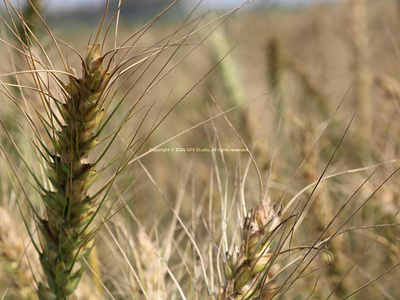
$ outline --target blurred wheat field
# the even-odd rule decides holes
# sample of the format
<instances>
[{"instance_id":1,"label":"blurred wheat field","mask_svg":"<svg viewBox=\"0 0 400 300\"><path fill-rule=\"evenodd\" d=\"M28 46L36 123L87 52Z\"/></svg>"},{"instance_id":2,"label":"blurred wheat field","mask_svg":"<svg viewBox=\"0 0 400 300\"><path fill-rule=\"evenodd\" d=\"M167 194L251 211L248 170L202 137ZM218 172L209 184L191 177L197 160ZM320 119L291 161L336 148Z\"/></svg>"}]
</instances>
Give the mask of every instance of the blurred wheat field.
<instances>
[{"instance_id":1,"label":"blurred wheat field","mask_svg":"<svg viewBox=\"0 0 400 300\"><path fill-rule=\"evenodd\" d=\"M85 270L78 286L68 299L399 299L399 199L398 186L400 67L398 52L400 7L398 1L343 0L333 4L321 4L303 8L259 10L241 9L227 18L220 13L194 13L184 27L182 18L168 18L168 12L146 30L129 50L132 55L148 49L143 55L132 60L132 65L158 49L163 50L117 77L120 83L110 94L117 102L110 105L113 109L125 96L102 133L103 138L113 136L122 119L127 118L96 169L101 175L89 189L93 193L105 186L115 177L107 192L107 200L91 226L98 229L90 255L84 257ZM45 164L33 141L30 120L35 124L45 143L50 143L34 110L42 105L30 78L10 75L26 69L24 58L12 45L18 44L3 24L4 53L1 57L2 108L0 118L4 126L1 134L0 269L0 299L37 299L38 282L47 282L32 241L41 241L32 209L44 212L44 207L22 157L33 172L45 183ZM81 25L78 33L50 20L52 34L66 43L59 43L68 64L80 74L82 61L72 48L83 56L94 37L98 25ZM118 47L143 25L122 19L116 33L111 29L103 49ZM55 70L64 70L51 36L42 26L36 34ZM106 146L103 142L87 158L96 160ZM41 74L44 85L52 87L52 80ZM43 57L40 49L32 45L31 52ZM127 59L121 50L114 61ZM182 43L169 47L164 45L181 39ZM67 73L58 75L63 82L68 80ZM54 95L63 93L54 88ZM13 143L21 150L20 157ZM139 98L139 105L132 109Z\"/></svg>"}]
</instances>

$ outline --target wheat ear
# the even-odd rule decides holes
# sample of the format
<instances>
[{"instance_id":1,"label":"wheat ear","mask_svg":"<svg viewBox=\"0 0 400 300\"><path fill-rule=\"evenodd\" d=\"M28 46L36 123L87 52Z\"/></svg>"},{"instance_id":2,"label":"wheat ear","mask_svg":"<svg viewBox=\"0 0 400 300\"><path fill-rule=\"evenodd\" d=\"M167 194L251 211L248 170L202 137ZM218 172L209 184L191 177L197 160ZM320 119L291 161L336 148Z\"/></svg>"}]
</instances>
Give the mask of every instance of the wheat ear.
<instances>
[{"instance_id":1,"label":"wheat ear","mask_svg":"<svg viewBox=\"0 0 400 300\"><path fill-rule=\"evenodd\" d=\"M274 267L275 254L269 250L274 236L274 232L279 228L280 220L279 214L268 203L260 202L257 208L248 212L243 224L242 233L242 241L240 247L231 255L227 252L224 264L225 275L227 280L225 285L221 290L218 296L217 300L236 299L267 299L271 294L271 268Z\"/></svg>"},{"instance_id":2,"label":"wheat ear","mask_svg":"<svg viewBox=\"0 0 400 300\"><path fill-rule=\"evenodd\" d=\"M74 291L81 277L83 270L80 259L87 254L90 249L87 245L90 238L87 232L88 223L93 219L93 213L94 199L88 195L87 191L96 176L93 163L88 162L87 155L98 144L97 135L94 131L104 114L101 108L101 94L107 83L108 76L102 65L103 59L100 53L100 44L95 44L89 47L85 58L82 64L83 74L79 79L74 75L69 75L69 83L64 85L65 95L65 102L59 106L59 111L62 117L63 124L53 140L54 152L51 156L52 160L49 164L48 174L55 191L48 190L41 195L46 208L46 217L39 220L39 228L44 238L40 260L47 279L48 287L45 287L43 283L39 284L39 299L64 299Z\"/></svg>"}]
</instances>

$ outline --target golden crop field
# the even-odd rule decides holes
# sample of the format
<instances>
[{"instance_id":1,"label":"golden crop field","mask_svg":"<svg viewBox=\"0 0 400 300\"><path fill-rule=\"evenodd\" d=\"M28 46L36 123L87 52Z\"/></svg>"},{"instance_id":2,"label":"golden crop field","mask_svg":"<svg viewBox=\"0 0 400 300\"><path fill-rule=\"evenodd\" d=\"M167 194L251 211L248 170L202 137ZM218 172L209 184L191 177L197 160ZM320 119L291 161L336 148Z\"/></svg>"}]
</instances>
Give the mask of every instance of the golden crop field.
<instances>
[{"instance_id":1,"label":"golden crop field","mask_svg":"<svg viewBox=\"0 0 400 300\"><path fill-rule=\"evenodd\" d=\"M47 19L37 0L21 10L8 4L1 14L2 28L0 136L0 299L384 299L399 299L400 233L399 229L400 81L400 1L345 0L308 6L251 10L241 6L231 12L204 11L201 5L182 16L167 5L149 17L148 23L119 16L125 6L103 15L104 9L89 22L79 14L70 22L57 17Z\"/></svg>"}]
</instances>

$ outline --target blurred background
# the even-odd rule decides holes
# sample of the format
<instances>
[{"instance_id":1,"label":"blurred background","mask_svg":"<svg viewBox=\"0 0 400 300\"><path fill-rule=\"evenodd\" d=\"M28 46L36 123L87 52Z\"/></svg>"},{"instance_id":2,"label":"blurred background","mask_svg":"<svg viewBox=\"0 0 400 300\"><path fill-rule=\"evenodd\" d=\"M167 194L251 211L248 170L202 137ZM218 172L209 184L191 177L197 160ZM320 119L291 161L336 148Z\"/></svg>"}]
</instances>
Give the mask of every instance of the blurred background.
<instances>
[{"instance_id":1,"label":"blurred background","mask_svg":"<svg viewBox=\"0 0 400 300\"><path fill-rule=\"evenodd\" d=\"M89 11L103 6L107 2L104 0L88 0L84 1L74 0L67 1L57 0L45 0L43 5L48 12L66 11L67 10L71 11L84 9ZM263 7L266 8L273 6L305 6L317 3L337 2L339 0L263 0L261 1L255 1L248 7L251 9ZM124 5L131 7L133 10L138 11L158 8L162 8L168 5L168 1L160 0L126 0ZM204 0L201 5L205 8L214 8L223 10L228 9L232 9L240 5L245 1L241 0ZM178 6L182 7L185 9L198 3L198 0L184 0L179 2ZM110 1L112 7L117 5L118 1L112 0L114 1ZM12 0L9 2L16 6L17 6L18 2L17 0Z\"/></svg>"},{"instance_id":2,"label":"blurred background","mask_svg":"<svg viewBox=\"0 0 400 300\"><path fill-rule=\"evenodd\" d=\"M172 205L182 221L191 231L204 257L207 271L216 269L215 259L223 253L221 224L226 225L230 249L240 245L240 228L242 224L236 213L242 200L248 210L255 208L260 198L259 174L272 204L281 203L287 208L282 218L300 217L286 247L304 247L317 244L326 238L336 236L323 249L282 299L343 299L361 287L354 299L400 299L399 276L400 239L399 218L400 196L396 172L400 155L400 64L399 56L400 28L399 0L348 0L332 1L258 0L224 22L210 22L217 17L210 12L202 19L195 14L186 27L181 27L182 20L195 5L197 1L183 1L154 24L132 44L130 56L143 50L154 51L171 41L165 38L173 36L172 42L209 24L191 36L177 49L171 46L153 61L140 64L124 79L127 86L135 86L116 117L122 117L134 100L143 96L143 105L155 105L146 119L144 107L121 132L114 153L121 153L136 127L145 136L159 119L180 99L184 99L147 141L138 155L177 135L175 139L161 146L166 149L214 148L237 149L245 147L224 118L216 118L222 108L242 139L251 150L259 169L258 175L247 153L202 153L182 152L150 153L141 159L145 169L136 164L117 183L128 199L140 190L140 195L130 203L138 219L126 221L130 239L137 236L137 223L148 232L155 249L171 254L168 263L187 295L208 296L204 276L199 274L197 254L172 212ZM105 1L52 1L44 1L46 17L55 35L83 53L101 18ZM138 1L127 1L121 13L123 19L118 28L118 45L130 37L148 21L168 5L166 0ZM105 271L102 279L112 290L118 280L128 282L115 263L112 256L109 252L101 258ZM295 271L292 253L277 263L281 270L274 282L278 287ZM212 7L224 12L243 3L237 0L225 1L208 0L200 5L205 9ZM80 60L69 47L64 48L69 64L80 70ZM38 33L53 56L57 57L46 31L38 26ZM176 292L176 287L165 273L159 281L165 280L168 296ZM114 48L113 34L109 34L105 50ZM322 174L331 176L319 183L317 190L312 190ZM118 1L112 0L109 12L115 12ZM114 244L105 242L101 250L106 252ZM213 119L181 135L187 129L198 125L209 118ZM114 96L119 100L125 91L122 87ZM218 292L219 280L210 275L216 281L211 286ZM155 76L159 76L153 89L148 89ZM137 260L135 266L146 269ZM8 121L10 128L14 123L15 118ZM133 290L135 284L125 283ZM393 180L384 182L394 173ZM278 249L274 241L270 248Z\"/></svg>"}]
</instances>

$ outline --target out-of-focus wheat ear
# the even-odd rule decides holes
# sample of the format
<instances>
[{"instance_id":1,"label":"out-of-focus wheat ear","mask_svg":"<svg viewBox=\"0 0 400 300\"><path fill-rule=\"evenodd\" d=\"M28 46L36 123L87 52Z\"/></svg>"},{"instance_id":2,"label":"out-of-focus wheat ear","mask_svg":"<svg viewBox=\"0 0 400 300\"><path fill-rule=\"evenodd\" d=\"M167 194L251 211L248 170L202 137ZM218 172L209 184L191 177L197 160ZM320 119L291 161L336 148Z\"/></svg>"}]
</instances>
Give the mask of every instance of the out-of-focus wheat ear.
<instances>
[{"instance_id":1,"label":"out-of-focus wheat ear","mask_svg":"<svg viewBox=\"0 0 400 300\"><path fill-rule=\"evenodd\" d=\"M303 83L302 87L307 94L307 95L312 96L317 100L316 104L317 104L321 112L322 118L329 118L331 115L330 109L328 104L332 102L322 89L323 85L314 78L303 64L293 55L290 52L282 50L282 62L287 70L292 72L296 74Z\"/></svg>"},{"instance_id":2,"label":"out-of-focus wheat ear","mask_svg":"<svg viewBox=\"0 0 400 300\"><path fill-rule=\"evenodd\" d=\"M285 107L285 99L286 99L284 94L285 90L282 85L283 77L283 71L282 51L281 47L282 47L280 40L276 37L273 37L268 40L266 47L267 65L269 85L277 99L276 100L277 119L278 121L280 116L281 120L281 127L284 127L284 116L283 111Z\"/></svg>"},{"instance_id":3,"label":"out-of-focus wheat ear","mask_svg":"<svg viewBox=\"0 0 400 300\"><path fill-rule=\"evenodd\" d=\"M367 9L365 0L350 0L350 22L352 33L350 41L352 46L353 54L353 70L356 77L355 88L356 88L358 132L359 132L359 146L358 146L360 157L369 157L370 152L372 123L371 122L371 104L370 97L371 75L368 65L369 55L368 27L367 16Z\"/></svg>"},{"instance_id":4,"label":"out-of-focus wheat ear","mask_svg":"<svg viewBox=\"0 0 400 300\"><path fill-rule=\"evenodd\" d=\"M25 231L22 227L20 222L16 221L18 217L14 215L10 208L0 207L0 292L0 299L25 299L32 300L37 299L34 286L33 284L34 280L31 267L38 264L36 257L32 252L33 248L28 248L25 242L30 240L28 235L24 236Z\"/></svg>"},{"instance_id":5,"label":"out-of-focus wheat ear","mask_svg":"<svg viewBox=\"0 0 400 300\"><path fill-rule=\"evenodd\" d=\"M26 25L30 27L30 28L33 33L39 24L40 26L40 20L38 17L38 12L42 11L43 5L43 1L41 0L30 0L28 5L27 5L23 8L24 9L20 8L20 13L23 18L25 25L22 22L18 24L17 30L20 37L23 43L27 44L28 42L28 35L30 34L26 29Z\"/></svg>"},{"instance_id":6,"label":"out-of-focus wheat ear","mask_svg":"<svg viewBox=\"0 0 400 300\"><path fill-rule=\"evenodd\" d=\"M102 271L100 266L101 264L99 257L98 247L94 244L91 251L91 254L88 259L88 264L89 264L92 271L92 280L98 292L98 294L104 297L104 291L102 286L100 282L102 278Z\"/></svg>"},{"instance_id":7,"label":"out-of-focus wheat ear","mask_svg":"<svg viewBox=\"0 0 400 300\"><path fill-rule=\"evenodd\" d=\"M223 85L227 95L234 106L239 106L246 102L247 98L245 89L242 78L240 78L240 72L233 51L230 51L234 48L230 44L227 35L224 30L224 27L222 26L209 37L210 46L211 44L210 50L214 57L214 63L217 64L217 69L221 76L222 81L217 83ZM246 130L246 135L254 131L251 127L250 121L243 111L237 110L236 109L235 114L237 121L235 124L240 124L240 127ZM224 59L220 60L222 56Z\"/></svg>"},{"instance_id":8,"label":"out-of-focus wheat ear","mask_svg":"<svg viewBox=\"0 0 400 300\"><path fill-rule=\"evenodd\" d=\"M138 231L137 242L131 247L133 255L138 271L138 275L141 282L141 286L137 285L133 291L138 299L143 292L142 288L143 288L149 299L168 299L165 282L166 276L166 272L163 267L161 259L156 251L156 247L148 235L142 229Z\"/></svg>"}]
</instances>

